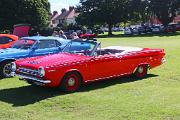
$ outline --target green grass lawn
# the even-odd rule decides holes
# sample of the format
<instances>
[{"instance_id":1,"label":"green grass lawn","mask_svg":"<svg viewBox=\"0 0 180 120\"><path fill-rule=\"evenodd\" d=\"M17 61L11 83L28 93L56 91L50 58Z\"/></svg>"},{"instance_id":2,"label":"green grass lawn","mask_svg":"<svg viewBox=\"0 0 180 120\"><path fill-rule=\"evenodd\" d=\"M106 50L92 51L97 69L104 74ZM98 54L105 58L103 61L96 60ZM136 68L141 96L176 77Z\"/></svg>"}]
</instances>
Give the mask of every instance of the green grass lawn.
<instances>
[{"instance_id":1,"label":"green grass lawn","mask_svg":"<svg viewBox=\"0 0 180 120\"><path fill-rule=\"evenodd\" d=\"M18 80L17 78L5 79L0 80L0 119L5 120L13 119L22 120L22 119L27 120L71 120L180 120L180 35L176 34L178 35L173 36L169 35L165 36L151 36L147 35L131 37L118 37L118 35L111 38L99 38L98 40L102 42L102 46L118 45L125 46L149 47L156 48L164 48L166 52L167 63L153 70L149 71L149 75L145 79L139 80L135 80L130 77L126 77L113 79L90 84L85 86L78 92L70 94L65 94L55 89L48 89L37 87L31 86L23 82Z\"/></svg>"}]
</instances>

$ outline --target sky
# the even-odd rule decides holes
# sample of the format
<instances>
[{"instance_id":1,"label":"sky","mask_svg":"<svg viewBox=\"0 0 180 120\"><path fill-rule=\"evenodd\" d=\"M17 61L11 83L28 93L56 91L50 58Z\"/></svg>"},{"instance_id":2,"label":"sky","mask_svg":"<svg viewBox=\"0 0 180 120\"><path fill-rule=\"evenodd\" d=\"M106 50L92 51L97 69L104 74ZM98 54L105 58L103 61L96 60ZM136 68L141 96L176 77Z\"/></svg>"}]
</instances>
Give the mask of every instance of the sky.
<instances>
[{"instance_id":1,"label":"sky","mask_svg":"<svg viewBox=\"0 0 180 120\"><path fill-rule=\"evenodd\" d=\"M60 13L62 8L64 8L68 9L70 5L71 6L76 6L79 2L79 0L49 0L49 1L51 5L51 11L54 11L55 10L59 12Z\"/></svg>"}]
</instances>

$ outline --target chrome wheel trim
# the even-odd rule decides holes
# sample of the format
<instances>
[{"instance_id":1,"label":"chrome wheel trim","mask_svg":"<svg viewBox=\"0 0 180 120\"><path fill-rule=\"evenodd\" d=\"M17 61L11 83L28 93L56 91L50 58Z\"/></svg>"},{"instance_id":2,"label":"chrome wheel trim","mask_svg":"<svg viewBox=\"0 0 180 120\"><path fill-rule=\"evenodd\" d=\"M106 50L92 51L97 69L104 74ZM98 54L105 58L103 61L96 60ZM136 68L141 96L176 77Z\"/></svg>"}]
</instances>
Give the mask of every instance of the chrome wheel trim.
<instances>
[{"instance_id":1,"label":"chrome wheel trim","mask_svg":"<svg viewBox=\"0 0 180 120\"><path fill-rule=\"evenodd\" d=\"M5 64L3 68L3 75L6 77L11 77L11 63L7 63L9 64Z\"/></svg>"},{"instance_id":2,"label":"chrome wheel trim","mask_svg":"<svg viewBox=\"0 0 180 120\"><path fill-rule=\"evenodd\" d=\"M74 84L76 83L74 78L69 78L68 81L68 86L72 87L72 86L76 85Z\"/></svg>"},{"instance_id":3,"label":"chrome wheel trim","mask_svg":"<svg viewBox=\"0 0 180 120\"><path fill-rule=\"evenodd\" d=\"M143 73L144 71L144 69L141 65L138 69L138 73Z\"/></svg>"}]
</instances>

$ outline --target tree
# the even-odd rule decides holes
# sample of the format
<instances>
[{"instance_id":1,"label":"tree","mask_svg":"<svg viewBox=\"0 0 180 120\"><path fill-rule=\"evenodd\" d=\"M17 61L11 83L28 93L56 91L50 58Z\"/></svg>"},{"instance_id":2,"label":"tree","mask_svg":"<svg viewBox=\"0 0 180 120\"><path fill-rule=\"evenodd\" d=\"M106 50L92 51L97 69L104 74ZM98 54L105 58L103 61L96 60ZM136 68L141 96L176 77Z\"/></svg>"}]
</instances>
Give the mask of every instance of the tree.
<instances>
[{"instance_id":1,"label":"tree","mask_svg":"<svg viewBox=\"0 0 180 120\"><path fill-rule=\"evenodd\" d=\"M25 23L31 24L32 26L41 27L47 26L49 21L49 15L48 17L50 10L50 5L48 1L49 0L1 0L0 3L0 29L11 29L14 24Z\"/></svg>"},{"instance_id":2,"label":"tree","mask_svg":"<svg viewBox=\"0 0 180 120\"><path fill-rule=\"evenodd\" d=\"M147 0L149 4L148 3L149 8L152 13L153 14L161 21L164 26L166 26L171 22L173 21L174 17L176 17L177 14L180 7L180 0Z\"/></svg>"},{"instance_id":3,"label":"tree","mask_svg":"<svg viewBox=\"0 0 180 120\"><path fill-rule=\"evenodd\" d=\"M143 23L147 21L149 19L148 17L149 13L147 5L148 5L148 2L144 0L130 0L127 8L130 8L128 9L127 10L127 14L128 16L124 18L127 20L128 20L132 22L143 22Z\"/></svg>"},{"instance_id":4,"label":"tree","mask_svg":"<svg viewBox=\"0 0 180 120\"><path fill-rule=\"evenodd\" d=\"M129 0L80 0L80 4L77 8L77 11L80 13L77 19L77 21L83 24L90 25L92 26L93 25L98 23L101 24L107 23L109 28L109 30L108 35L112 35L112 31L111 30L113 25L114 25L122 21L124 16L126 15L125 11L128 1Z\"/></svg>"}]
</instances>

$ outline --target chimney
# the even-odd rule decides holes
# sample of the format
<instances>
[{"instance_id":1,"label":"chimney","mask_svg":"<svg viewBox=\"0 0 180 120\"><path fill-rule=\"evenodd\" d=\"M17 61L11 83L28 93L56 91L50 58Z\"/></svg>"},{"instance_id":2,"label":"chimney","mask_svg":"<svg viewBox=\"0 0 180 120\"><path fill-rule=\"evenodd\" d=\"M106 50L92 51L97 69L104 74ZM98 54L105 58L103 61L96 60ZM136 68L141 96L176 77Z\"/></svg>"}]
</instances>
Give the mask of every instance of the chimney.
<instances>
[{"instance_id":1,"label":"chimney","mask_svg":"<svg viewBox=\"0 0 180 120\"><path fill-rule=\"evenodd\" d=\"M70 11L74 10L74 6L69 6L69 11Z\"/></svg>"},{"instance_id":2,"label":"chimney","mask_svg":"<svg viewBox=\"0 0 180 120\"><path fill-rule=\"evenodd\" d=\"M67 11L64 7L61 11L63 13Z\"/></svg>"},{"instance_id":3,"label":"chimney","mask_svg":"<svg viewBox=\"0 0 180 120\"><path fill-rule=\"evenodd\" d=\"M54 17L57 13L58 15L58 11L53 11L53 15Z\"/></svg>"}]
</instances>

